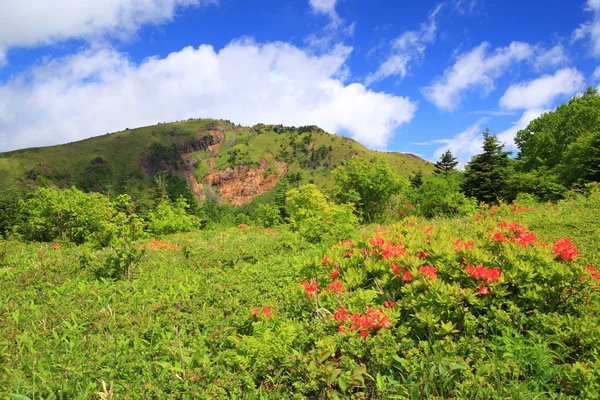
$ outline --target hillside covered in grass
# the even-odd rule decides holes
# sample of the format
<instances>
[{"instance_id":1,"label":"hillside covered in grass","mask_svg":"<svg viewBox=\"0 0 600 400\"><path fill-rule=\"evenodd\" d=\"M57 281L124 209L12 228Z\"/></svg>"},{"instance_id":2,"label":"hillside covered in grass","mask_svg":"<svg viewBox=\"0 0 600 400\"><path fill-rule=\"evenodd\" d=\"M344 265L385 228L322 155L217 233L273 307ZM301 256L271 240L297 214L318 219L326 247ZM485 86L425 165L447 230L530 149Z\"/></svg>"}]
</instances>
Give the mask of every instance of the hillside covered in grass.
<instances>
[{"instance_id":1,"label":"hillside covered in grass","mask_svg":"<svg viewBox=\"0 0 600 400\"><path fill-rule=\"evenodd\" d=\"M323 190L331 187L331 171L349 157L356 155L367 158L379 155L405 177L418 170L428 173L433 172L433 165L415 156L393 152L378 152L367 149L352 139L327 133L315 126L297 128L259 124L253 127L242 127L226 121L198 119L131 129L64 145L27 149L0 154L0 186L29 189L42 185L63 188L74 186L84 190L112 194L127 193L139 198L147 198L159 175L171 187L188 186L200 201L210 197L235 205L250 203L255 197L272 189L284 178L294 184L313 183Z\"/></svg>"}]
</instances>

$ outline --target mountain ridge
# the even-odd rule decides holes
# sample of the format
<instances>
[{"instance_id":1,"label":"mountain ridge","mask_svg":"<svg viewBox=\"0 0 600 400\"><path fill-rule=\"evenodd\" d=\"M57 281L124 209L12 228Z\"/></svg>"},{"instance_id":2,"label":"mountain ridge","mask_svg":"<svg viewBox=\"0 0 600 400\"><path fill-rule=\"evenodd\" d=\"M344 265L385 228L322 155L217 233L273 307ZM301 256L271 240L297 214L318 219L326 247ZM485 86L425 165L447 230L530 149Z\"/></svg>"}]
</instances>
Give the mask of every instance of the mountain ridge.
<instances>
[{"instance_id":1,"label":"mountain ridge","mask_svg":"<svg viewBox=\"0 0 600 400\"><path fill-rule=\"evenodd\" d=\"M293 184L314 183L324 190L331 187L331 171L349 157L355 155L369 158L379 155L402 175L406 176L420 169L427 173L433 171L433 164L412 154L395 152L381 152L368 149L353 139L328 133L316 126L291 127L261 124L245 127L226 120L204 119L191 119L184 121L165 123L121 131L60 145L29 148L0 153L0 186L29 190L41 185L61 188L75 186L88 191L112 193L129 193L137 197L146 197L158 178L168 180L170 185L188 187L200 202L210 198L236 205L247 205L258 196L273 189L284 177Z\"/></svg>"}]
</instances>

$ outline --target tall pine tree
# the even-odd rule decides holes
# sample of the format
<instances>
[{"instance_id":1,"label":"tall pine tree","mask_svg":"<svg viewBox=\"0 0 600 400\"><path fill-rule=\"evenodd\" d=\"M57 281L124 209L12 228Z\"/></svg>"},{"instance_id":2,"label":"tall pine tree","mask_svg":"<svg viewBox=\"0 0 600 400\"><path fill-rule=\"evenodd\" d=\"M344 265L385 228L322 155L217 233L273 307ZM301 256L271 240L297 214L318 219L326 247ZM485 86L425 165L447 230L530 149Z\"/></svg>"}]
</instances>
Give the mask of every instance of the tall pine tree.
<instances>
[{"instance_id":1,"label":"tall pine tree","mask_svg":"<svg viewBox=\"0 0 600 400\"><path fill-rule=\"evenodd\" d=\"M454 171L458 163L457 159L455 158L450 150L448 150L443 154L438 162L436 162L435 167L434 173L439 174L443 174L446 176L453 171Z\"/></svg>"},{"instance_id":2,"label":"tall pine tree","mask_svg":"<svg viewBox=\"0 0 600 400\"><path fill-rule=\"evenodd\" d=\"M467 166L466 166L462 188L465 195L476 198L479 201L490 203L497 203L499 199L504 198L508 180L508 166L510 161L508 155L512 153L503 151L504 145L499 142L496 136L490 134L489 130L487 127L483 134L484 141L482 154L474 156Z\"/></svg>"}]
</instances>

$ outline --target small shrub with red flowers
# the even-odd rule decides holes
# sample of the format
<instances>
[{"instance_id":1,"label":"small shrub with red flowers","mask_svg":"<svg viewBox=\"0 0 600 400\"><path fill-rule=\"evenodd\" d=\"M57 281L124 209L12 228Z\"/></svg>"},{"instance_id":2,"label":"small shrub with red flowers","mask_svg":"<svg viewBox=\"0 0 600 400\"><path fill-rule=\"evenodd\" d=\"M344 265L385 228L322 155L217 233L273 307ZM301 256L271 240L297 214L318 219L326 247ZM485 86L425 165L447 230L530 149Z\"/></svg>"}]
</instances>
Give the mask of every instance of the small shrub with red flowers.
<instances>
[{"instance_id":1,"label":"small shrub with red flowers","mask_svg":"<svg viewBox=\"0 0 600 400\"><path fill-rule=\"evenodd\" d=\"M294 361L290 367L280 365L293 388L310 397L429 398L520 398L537 395L595 398L591 393L600 393L600 303L598 270L569 238L557 238L551 242L542 242L527 225L503 218L514 215L510 209L498 207L492 216L483 213L472 219L465 231L424 224L424 220L409 218L391 227L370 229L354 239L341 241L326 251L322 258L305 263L303 270L304 280L297 282L295 311L281 327L302 326L304 338L289 338Z\"/></svg>"}]
</instances>

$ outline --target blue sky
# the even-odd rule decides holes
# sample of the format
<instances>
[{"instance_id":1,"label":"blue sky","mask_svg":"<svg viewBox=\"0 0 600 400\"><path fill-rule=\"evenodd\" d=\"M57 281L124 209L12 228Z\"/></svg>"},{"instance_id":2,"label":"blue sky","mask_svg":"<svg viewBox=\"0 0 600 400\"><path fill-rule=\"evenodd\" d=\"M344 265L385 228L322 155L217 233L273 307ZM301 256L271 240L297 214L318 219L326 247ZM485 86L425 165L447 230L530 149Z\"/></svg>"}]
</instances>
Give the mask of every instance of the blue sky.
<instances>
[{"instance_id":1,"label":"blue sky","mask_svg":"<svg viewBox=\"0 0 600 400\"><path fill-rule=\"evenodd\" d=\"M5 0L0 18L0 151L69 142L128 128L196 117L223 118L248 126L259 122L292 125L316 124L330 132L351 136L370 148L411 152L433 161L448 148L464 163L480 150L482 129L489 127L512 151L515 132L527 126L530 120L600 82L600 0L449 0L445 1L361 0L61 0Z\"/></svg>"}]
</instances>

